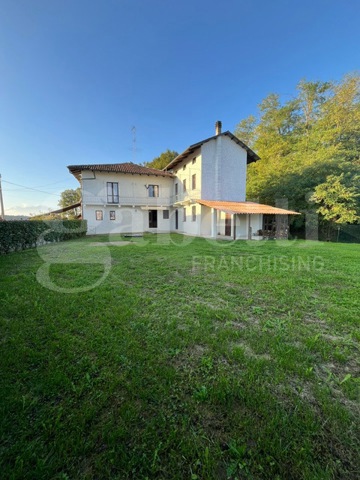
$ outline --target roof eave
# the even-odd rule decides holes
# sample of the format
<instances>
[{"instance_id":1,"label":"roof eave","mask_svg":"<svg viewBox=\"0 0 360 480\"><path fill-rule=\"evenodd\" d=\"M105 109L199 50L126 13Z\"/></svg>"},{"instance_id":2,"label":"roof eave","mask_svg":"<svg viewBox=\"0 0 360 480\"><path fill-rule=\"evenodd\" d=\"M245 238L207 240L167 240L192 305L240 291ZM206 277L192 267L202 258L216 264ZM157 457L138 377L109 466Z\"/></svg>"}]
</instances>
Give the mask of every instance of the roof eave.
<instances>
[{"instance_id":1,"label":"roof eave","mask_svg":"<svg viewBox=\"0 0 360 480\"><path fill-rule=\"evenodd\" d=\"M195 144L189 146L185 151L180 154L167 165L163 170L166 171L173 168L177 165L184 159L204 144L210 141L215 139L219 136L227 136L247 151L247 164L254 163L261 158L244 143L229 131L224 132L224 133L210 137Z\"/></svg>"},{"instance_id":2,"label":"roof eave","mask_svg":"<svg viewBox=\"0 0 360 480\"><path fill-rule=\"evenodd\" d=\"M259 204L255 202L238 202L226 201L204 200L196 200L196 202L204 206L228 213L235 214L246 214L251 215L264 214L287 215L301 215L301 213L290 210L283 209L269 205L263 204ZM236 207L241 207L241 211Z\"/></svg>"},{"instance_id":3,"label":"roof eave","mask_svg":"<svg viewBox=\"0 0 360 480\"><path fill-rule=\"evenodd\" d=\"M153 176L167 178L173 178L174 176L172 173L159 170L159 173L151 171L147 172L127 172L115 171L111 169L101 168L91 168L91 165L85 166L82 168L78 168L82 166L71 166L67 166L71 174L72 173L79 182L81 182L81 172L84 171L100 172L105 173L119 174L138 175Z\"/></svg>"}]
</instances>

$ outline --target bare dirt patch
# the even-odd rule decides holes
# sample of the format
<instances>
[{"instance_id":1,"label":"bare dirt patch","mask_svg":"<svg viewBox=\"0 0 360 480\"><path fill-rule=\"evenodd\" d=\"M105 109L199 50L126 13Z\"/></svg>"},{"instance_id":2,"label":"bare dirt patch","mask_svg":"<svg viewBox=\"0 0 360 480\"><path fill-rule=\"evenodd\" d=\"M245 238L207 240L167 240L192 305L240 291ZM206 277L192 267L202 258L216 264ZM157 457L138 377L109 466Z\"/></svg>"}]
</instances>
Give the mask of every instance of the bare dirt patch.
<instances>
[{"instance_id":1,"label":"bare dirt patch","mask_svg":"<svg viewBox=\"0 0 360 480\"><path fill-rule=\"evenodd\" d=\"M256 354L251 348L251 347L246 344L242 342L238 342L234 344L233 343L233 348L239 348L239 347L244 351L245 355L252 358L257 359L271 360L271 356L268 354Z\"/></svg>"},{"instance_id":2,"label":"bare dirt patch","mask_svg":"<svg viewBox=\"0 0 360 480\"><path fill-rule=\"evenodd\" d=\"M94 242L89 245L92 246L99 247L102 246L119 246L132 245L135 243L128 241L116 241L112 242Z\"/></svg>"}]
</instances>

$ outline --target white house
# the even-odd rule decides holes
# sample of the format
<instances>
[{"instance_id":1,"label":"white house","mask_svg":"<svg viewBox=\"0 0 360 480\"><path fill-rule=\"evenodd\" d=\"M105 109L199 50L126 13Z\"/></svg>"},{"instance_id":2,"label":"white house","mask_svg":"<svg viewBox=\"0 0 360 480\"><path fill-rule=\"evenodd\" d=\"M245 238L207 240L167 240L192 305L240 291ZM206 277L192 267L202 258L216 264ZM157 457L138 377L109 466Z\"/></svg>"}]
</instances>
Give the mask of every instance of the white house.
<instances>
[{"instance_id":1,"label":"white house","mask_svg":"<svg viewBox=\"0 0 360 480\"><path fill-rule=\"evenodd\" d=\"M273 230L275 224L282 229L282 236L286 230L288 215L296 212L245 201L247 165L260 159L258 155L228 131L221 133L221 122L217 122L215 135L190 146L162 170L153 169L130 163L86 165L74 165L68 166L71 173L79 180L82 190L82 218L88 221L88 234L114 233L174 232L197 236L212 237L223 236L238 239L259 239Z\"/></svg>"}]
</instances>

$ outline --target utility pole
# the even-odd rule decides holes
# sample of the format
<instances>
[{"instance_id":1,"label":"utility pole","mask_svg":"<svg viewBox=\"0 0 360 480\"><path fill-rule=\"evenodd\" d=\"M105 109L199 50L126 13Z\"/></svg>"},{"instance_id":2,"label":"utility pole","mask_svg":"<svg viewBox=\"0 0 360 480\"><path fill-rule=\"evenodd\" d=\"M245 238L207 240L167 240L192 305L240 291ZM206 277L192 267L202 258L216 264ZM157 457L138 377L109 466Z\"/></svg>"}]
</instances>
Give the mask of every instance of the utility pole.
<instances>
[{"instance_id":1,"label":"utility pole","mask_svg":"<svg viewBox=\"0 0 360 480\"><path fill-rule=\"evenodd\" d=\"M1 173L0 176L0 220L5 220L4 206L3 199L1 183Z\"/></svg>"}]
</instances>

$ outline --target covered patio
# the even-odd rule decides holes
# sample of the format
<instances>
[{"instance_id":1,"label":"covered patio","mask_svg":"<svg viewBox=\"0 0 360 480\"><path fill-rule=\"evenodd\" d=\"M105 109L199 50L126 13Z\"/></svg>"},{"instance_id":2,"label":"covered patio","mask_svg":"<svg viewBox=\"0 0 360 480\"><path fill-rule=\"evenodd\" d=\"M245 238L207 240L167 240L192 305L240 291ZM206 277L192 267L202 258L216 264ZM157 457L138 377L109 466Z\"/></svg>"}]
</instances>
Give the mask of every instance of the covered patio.
<instances>
[{"instance_id":1,"label":"covered patio","mask_svg":"<svg viewBox=\"0 0 360 480\"><path fill-rule=\"evenodd\" d=\"M293 211L253 202L238 202L207 200L196 200L199 204L210 209L211 237L216 238L219 236L234 239L259 240L266 238L288 238L288 215L300 215L300 213Z\"/></svg>"}]
</instances>

